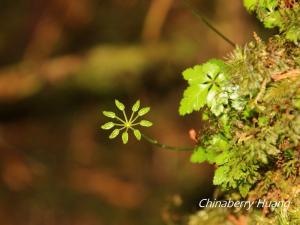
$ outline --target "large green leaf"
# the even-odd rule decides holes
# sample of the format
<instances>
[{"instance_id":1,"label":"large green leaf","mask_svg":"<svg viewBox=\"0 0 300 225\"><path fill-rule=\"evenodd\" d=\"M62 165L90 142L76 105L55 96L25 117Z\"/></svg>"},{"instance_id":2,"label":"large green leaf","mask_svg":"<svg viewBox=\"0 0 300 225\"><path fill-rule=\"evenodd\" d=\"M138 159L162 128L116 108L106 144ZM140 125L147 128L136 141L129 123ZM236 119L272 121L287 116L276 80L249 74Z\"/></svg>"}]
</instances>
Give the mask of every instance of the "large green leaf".
<instances>
[{"instance_id":1,"label":"large green leaf","mask_svg":"<svg viewBox=\"0 0 300 225\"><path fill-rule=\"evenodd\" d=\"M225 63L220 60L213 59L202 65L198 65L192 68L190 68L184 71L183 74L184 79L188 81L189 86L184 92L183 97L180 103L179 111L180 115L183 115L191 113L194 111L198 111L207 104L210 108L212 106L212 102L215 98L216 95L220 92L222 84L226 81L225 70Z\"/></svg>"}]
</instances>

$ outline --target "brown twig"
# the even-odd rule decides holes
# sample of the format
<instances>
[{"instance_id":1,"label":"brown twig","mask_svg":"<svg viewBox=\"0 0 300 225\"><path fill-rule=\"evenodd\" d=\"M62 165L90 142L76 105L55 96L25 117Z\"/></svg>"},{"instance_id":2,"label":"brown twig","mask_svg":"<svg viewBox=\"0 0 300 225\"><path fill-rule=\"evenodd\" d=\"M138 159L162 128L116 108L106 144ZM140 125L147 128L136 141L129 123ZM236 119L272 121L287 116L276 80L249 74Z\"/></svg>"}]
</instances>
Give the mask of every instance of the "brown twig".
<instances>
[{"instance_id":1,"label":"brown twig","mask_svg":"<svg viewBox=\"0 0 300 225\"><path fill-rule=\"evenodd\" d=\"M173 0L153 0L151 4L145 20L144 25L142 36L145 41L150 42L154 42L158 40L160 36L162 28L166 20L168 14L170 10L173 3Z\"/></svg>"},{"instance_id":2,"label":"brown twig","mask_svg":"<svg viewBox=\"0 0 300 225\"><path fill-rule=\"evenodd\" d=\"M274 81L277 81L288 78L295 78L299 76L300 74L300 69L295 69L282 73L278 73L271 76Z\"/></svg>"},{"instance_id":3,"label":"brown twig","mask_svg":"<svg viewBox=\"0 0 300 225\"><path fill-rule=\"evenodd\" d=\"M255 104L257 104L263 96L265 92L267 83L267 79L264 79L261 85L260 91L259 92L256 97L254 101Z\"/></svg>"}]
</instances>

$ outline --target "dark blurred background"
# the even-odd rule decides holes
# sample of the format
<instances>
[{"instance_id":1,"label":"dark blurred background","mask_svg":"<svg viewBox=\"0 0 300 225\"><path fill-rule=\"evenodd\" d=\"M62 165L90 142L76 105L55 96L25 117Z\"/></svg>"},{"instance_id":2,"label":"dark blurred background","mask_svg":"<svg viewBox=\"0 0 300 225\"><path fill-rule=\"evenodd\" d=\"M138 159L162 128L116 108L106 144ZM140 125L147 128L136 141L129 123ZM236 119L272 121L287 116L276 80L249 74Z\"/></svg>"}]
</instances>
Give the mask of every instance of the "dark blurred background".
<instances>
[{"instance_id":1,"label":"dark blurred background","mask_svg":"<svg viewBox=\"0 0 300 225\"><path fill-rule=\"evenodd\" d=\"M129 105L141 98L142 105L149 105L152 109L147 118L155 123L147 132L166 144L185 146L194 146L187 132L192 128L198 130L201 126L200 115L196 113L183 118L178 115L178 105L186 84L181 75L181 70L214 57L224 58L233 48L213 32L196 16L184 0L0 0L0 225L147 225L178 224L184 221L188 215L196 211L199 199L205 196L211 196L214 190L211 179L214 168L206 164L194 165L189 162L189 153L176 153L158 149L144 142L138 142L131 136L128 145L122 145L120 137L113 141L108 140L108 133L99 128L106 120L100 110L112 110L115 97ZM240 0L188 0L194 10L198 10L229 38L241 46L251 39L253 30L264 36L254 17L247 14Z\"/></svg>"}]
</instances>

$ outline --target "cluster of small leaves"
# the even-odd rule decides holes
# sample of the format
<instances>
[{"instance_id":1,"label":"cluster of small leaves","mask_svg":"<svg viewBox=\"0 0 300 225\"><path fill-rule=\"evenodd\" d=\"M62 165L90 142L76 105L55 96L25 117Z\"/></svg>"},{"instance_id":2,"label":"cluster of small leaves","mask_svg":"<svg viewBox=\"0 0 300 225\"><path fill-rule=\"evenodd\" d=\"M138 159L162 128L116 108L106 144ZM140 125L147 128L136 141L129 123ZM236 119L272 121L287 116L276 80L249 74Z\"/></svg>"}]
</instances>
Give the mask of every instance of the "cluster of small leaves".
<instances>
[{"instance_id":1,"label":"cluster of small leaves","mask_svg":"<svg viewBox=\"0 0 300 225\"><path fill-rule=\"evenodd\" d=\"M300 5L299 1L295 0L244 0L244 4L249 12L255 12L259 20L263 22L266 28L271 28L278 27L279 29L284 35L287 39L296 43L300 41Z\"/></svg>"},{"instance_id":2,"label":"cluster of small leaves","mask_svg":"<svg viewBox=\"0 0 300 225\"><path fill-rule=\"evenodd\" d=\"M113 119L118 122L108 122L102 125L101 128L105 130L109 130L113 128L115 128L112 132L108 138L113 139L117 137L121 131L123 131L122 136L122 140L124 144L127 144L129 137L128 131L131 130L136 138L137 140L141 140L142 135L140 131L135 127L139 125L144 127L148 127L152 126L152 122L151 122L147 120L142 120L138 122L137 123L138 118L142 117L150 111L150 107L145 107L140 109L140 102L139 100L133 105L131 109L132 112L129 118L126 114L125 109L125 105L119 101L115 99L115 104L118 109L122 112L124 118L120 118L115 112L107 111L102 111L103 115L109 118Z\"/></svg>"},{"instance_id":3,"label":"cluster of small leaves","mask_svg":"<svg viewBox=\"0 0 300 225\"><path fill-rule=\"evenodd\" d=\"M198 65L183 72L183 76L188 82L189 86L185 91L178 112L183 115L202 109L204 120L208 120L210 132L202 135L198 145L191 157L191 162L200 163L204 161L217 165L214 178L214 184L220 186L225 190L232 190L237 189L243 197L259 182L264 178L264 174L270 170L274 164L279 168L286 171L286 176L298 176L299 166L297 162L299 156L300 126L300 66L295 59L299 58L299 48L294 44L285 41L276 36L266 44L256 37L256 42L251 43L243 48L237 48L227 61L211 60L202 65Z\"/></svg>"}]
</instances>

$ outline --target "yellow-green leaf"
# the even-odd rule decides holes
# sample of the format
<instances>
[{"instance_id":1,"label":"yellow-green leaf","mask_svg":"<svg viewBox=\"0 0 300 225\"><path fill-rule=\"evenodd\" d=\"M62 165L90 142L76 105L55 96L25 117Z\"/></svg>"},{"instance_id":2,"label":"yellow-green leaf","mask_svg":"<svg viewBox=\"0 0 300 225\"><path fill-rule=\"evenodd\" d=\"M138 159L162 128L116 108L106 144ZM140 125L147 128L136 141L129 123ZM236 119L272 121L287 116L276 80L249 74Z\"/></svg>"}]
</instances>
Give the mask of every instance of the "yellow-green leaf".
<instances>
[{"instance_id":1,"label":"yellow-green leaf","mask_svg":"<svg viewBox=\"0 0 300 225\"><path fill-rule=\"evenodd\" d=\"M133 104L132 110L133 112L137 112L140 106L140 102L138 99L134 105Z\"/></svg>"},{"instance_id":2,"label":"yellow-green leaf","mask_svg":"<svg viewBox=\"0 0 300 225\"><path fill-rule=\"evenodd\" d=\"M103 115L110 118L115 118L115 116L116 116L114 112L106 111L102 111Z\"/></svg>"},{"instance_id":3,"label":"yellow-green leaf","mask_svg":"<svg viewBox=\"0 0 300 225\"><path fill-rule=\"evenodd\" d=\"M108 130L114 127L115 124L113 122L109 122L104 124L100 127L103 129Z\"/></svg>"},{"instance_id":4,"label":"yellow-green leaf","mask_svg":"<svg viewBox=\"0 0 300 225\"><path fill-rule=\"evenodd\" d=\"M124 133L123 131L122 138L123 144L127 144L128 142L128 133L126 130Z\"/></svg>"},{"instance_id":5,"label":"yellow-green leaf","mask_svg":"<svg viewBox=\"0 0 300 225\"><path fill-rule=\"evenodd\" d=\"M123 111L125 108L124 104L117 100L115 100L115 104L119 110Z\"/></svg>"},{"instance_id":6,"label":"yellow-green leaf","mask_svg":"<svg viewBox=\"0 0 300 225\"><path fill-rule=\"evenodd\" d=\"M145 127L149 127L153 125L153 123L149 121L145 120L141 120L143 121L140 121L140 125Z\"/></svg>"},{"instance_id":7,"label":"yellow-green leaf","mask_svg":"<svg viewBox=\"0 0 300 225\"><path fill-rule=\"evenodd\" d=\"M139 140L141 140L141 134L139 130L135 129L134 132L135 137Z\"/></svg>"},{"instance_id":8,"label":"yellow-green leaf","mask_svg":"<svg viewBox=\"0 0 300 225\"><path fill-rule=\"evenodd\" d=\"M109 138L112 139L113 139L118 136L119 133L119 129L117 129L113 130L114 131L110 134Z\"/></svg>"},{"instance_id":9,"label":"yellow-green leaf","mask_svg":"<svg viewBox=\"0 0 300 225\"><path fill-rule=\"evenodd\" d=\"M144 107L146 108L141 108L143 109L139 110L138 115L141 116L145 115L146 114L150 111L150 107Z\"/></svg>"}]
</instances>

